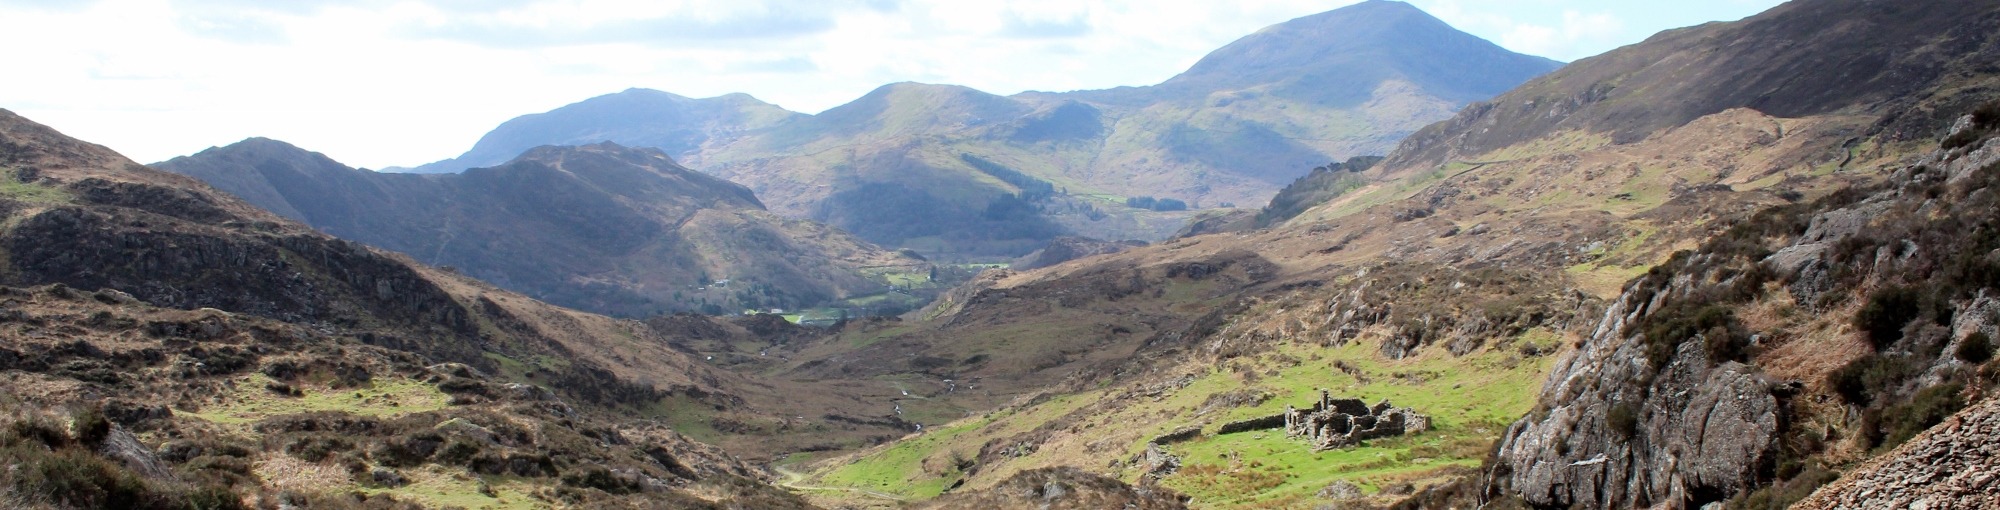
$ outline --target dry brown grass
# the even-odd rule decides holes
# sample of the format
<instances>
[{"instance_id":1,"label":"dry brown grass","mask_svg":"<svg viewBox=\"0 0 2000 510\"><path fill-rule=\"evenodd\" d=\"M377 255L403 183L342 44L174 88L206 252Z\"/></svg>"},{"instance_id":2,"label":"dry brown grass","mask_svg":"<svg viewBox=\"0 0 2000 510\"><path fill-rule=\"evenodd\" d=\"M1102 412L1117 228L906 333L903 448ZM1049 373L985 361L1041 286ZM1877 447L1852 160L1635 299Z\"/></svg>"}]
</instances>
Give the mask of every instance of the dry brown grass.
<instances>
[{"instance_id":1,"label":"dry brown grass","mask_svg":"<svg viewBox=\"0 0 2000 510\"><path fill-rule=\"evenodd\" d=\"M267 454L259 457L253 465L256 474L273 488L285 491L294 491L304 493L314 493L325 492L350 485L352 479L343 468L326 464L309 462L284 454Z\"/></svg>"}]
</instances>

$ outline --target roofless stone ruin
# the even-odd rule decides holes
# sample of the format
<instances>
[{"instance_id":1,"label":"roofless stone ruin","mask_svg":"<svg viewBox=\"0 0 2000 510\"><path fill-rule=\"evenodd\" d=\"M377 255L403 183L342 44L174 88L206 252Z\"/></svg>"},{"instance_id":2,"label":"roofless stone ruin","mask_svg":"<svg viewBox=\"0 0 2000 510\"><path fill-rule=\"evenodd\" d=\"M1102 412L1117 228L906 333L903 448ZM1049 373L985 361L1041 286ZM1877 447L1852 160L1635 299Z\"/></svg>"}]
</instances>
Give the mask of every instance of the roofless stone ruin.
<instances>
[{"instance_id":1,"label":"roofless stone ruin","mask_svg":"<svg viewBox=\"0 0 2000 510\"><path fill-rule=\"evenodd\" d=\"M1343 448L1356 445L1363 440L1423 432L1431 426L1429 418L1410 409L1394 407L1387 399L1371 407L1358 399L1334 399L1325 390L1321 390L1319 400L1310 409L1298 409L1288 405L1284 415L1284 425L1288 438L1304 438L1314 451Z\"/></svg>"}]
</instances>

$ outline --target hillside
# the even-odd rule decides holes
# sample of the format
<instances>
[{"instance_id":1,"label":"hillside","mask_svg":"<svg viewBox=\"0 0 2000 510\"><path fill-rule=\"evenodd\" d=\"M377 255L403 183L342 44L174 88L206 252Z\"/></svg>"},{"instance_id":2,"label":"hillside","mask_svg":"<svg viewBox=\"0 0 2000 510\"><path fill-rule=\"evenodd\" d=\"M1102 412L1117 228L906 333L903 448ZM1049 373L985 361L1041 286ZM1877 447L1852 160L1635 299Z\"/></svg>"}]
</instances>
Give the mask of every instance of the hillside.
<instances>
[{"instance_id":1,"label":"hillside","mask_svg":"<svg viewBox=\"0 0 2000 510\"><path fill-rule=\"evenodd\" d=\"M1412 135L1382 167L1389 172L1420 171L1454 161L1487 161L1501 149L1578 132L1606 138L1606 142L1623 144L1733 108L1749 108L1777 118L1802 118L1860 112L1871 120L1855 136L1885 135L1892 140L1925 139L1973 105L1964 89L1989 86L1995 49L1985 30L1991 26L1992 2L1820 2L1791 2L1739 22L1709 24L1663 32L1643 42L1577 62Z\"/></svg>"},{"instance_id":2,"label":"hillside","mask_svg":"<svg viewBox=\"0 0 2000 510\"><path fill-rule=\"evenodd\" d=\"M1553 61L1515 54L1456 30L1407 4L1377 0L1275 25L1221 48L1181 75L1159 85L1061 93L1031 92L1005 98L959 86L904 83L888 85L830 111L709 137L696 148L661 147L690 166L748 185L779 214L823 221L885 246L913 248L931 255L997 260L1026 254L1059 235L1158 241L1177 231L1191 214L1127 206L1129 198L1171 198L1202 208L1229 205L1260 206L1274 191L1311 168L1352 156L1386 153L1398 139L1472 101L1484 99L1559 65ZM593 117L594 103L623 101L632 90L510 122L509 133L541 133L538 143L576 142L595 137L631 146L656 146L632 117Z\"/></svg>"},{"instance_id":3,"label":"hillside","mask_svg":"<svg viewBox=\"0 0 2000 510\"><path fill-rule=\"evenodd\" d=\"M606 142L582 147L539 147L497 166L444 175L387 174L349 168L326 157L273 140L255 139L154 165L160 169L190 175L329 234L391 250L560 305L621 316L645 316L670 311L806 308L888 291L890 274L927 273L928 264L889 252L825 226L771 215L747 188L682 167L656 149L630 149Z\"/></svg>"},{"instance_id":4,"label":"hillside","mask_svg":"<svg viewBox=\"0 0 2000 510\"><path fill-rule=\"evenodd\" d=\"M790 371L931 380L926 397L991 410L909 439L813 465L821 485L883 488L917 499L1003 487L1016 474L1060 465L1189 495L1199 507L1282 508L1340 505L1602 507L1783 505L1982 397L1987 369L1954 353L1984 327L1991 231L1989 114L1963 116L1994 97L1992 59L2000 3L1951 3L1948 23L1931 11L1858 1L1795 2L1750 19L1674 31L1531 81L1494 104L1520 105L1523 91L1596 87L1572 71L1621 76L1620 89L1664 91L1645 100L1668 105L1744 96L1726 88L1766 86L1756 81L1711 80L1688 86L1676 75L1604 71L1650 65L1629 55L1668 55L1675 68L1723 68L1778 48L1800 55L1865 55L1915 86L1859 95L1820 93L1803 82L1765 101L1797 108L1777 114L1721 100L1694 115L1608 103L1572 104L1553 118L1606 119L1539 131L1483 105L1422 131L1447 142L1413 139L1364 172L1310 179L1296 196L1328 198L1270 229L1187 237L1033 271L993 275L951 294L915 322L839 334L838 340L802 346ZM1428 415L1429 431L1320 452L1254 423L1316 399L1321 390L1373 403L1383 399ZM1917 39L1815 38L1809 46L1751 44L1833 18ZM1908 335L1869 346L1858 324L1872 322ZM1510 131L1537 133L1490 148L1459 142Z\"/></svg>"},{"instance_id":5,"label":"hillside","mask_svg":"<svg viewBox=\"0 0 2000 510\"><path fill-rule=\"evenodd\" d=\"M772 474L735 456L767 459L776 450L865 444L908 431L909 426L855 404L885 400L894 387L762 379L722 370L692 356L693 346L781 341L790 325L768 316L736 323L695 316L650 325L559 308L390 253L328 236L187 178L147 167L0 110L1 244L7 255L0 277L0 366L7 389L0 452L15 469L0 476L8 503L65 507L234 508L235 504L386 507L402 502L429 506L805 507L807 503L770 485ZM726 445L727 453L690 437Z\"/></svg>"},{"instance_id":6,"label":"hillside","mask_svg":"<svg viewBox=\"0 0 2000 510\"><path fill-rule=\"evenodd\" d=\"M1555 368L1534 412L1511 425L1489 472L1494 494L1535 505L1640 506L1665 502L1695 506L1726 500L1761 508L1786 506L1875 454L1894 448L1992 393L1991 336L1997 331L1990 294L2000 289L2000 224L1992 188L2000 177L2000 142L1989 131L2000 124L2000 100L1962 122L1976 129L1961 147L1949 147L1895 168L1883 183L1844 190L1816 201L1768 209L1694 250L1685 251L1628 284L1575 354ZM1906 486L1884 485L1862 498L1873 506L1924 492ZM1871 476L1862 466L1849 476Z\"/></svg>"}]
</instances>

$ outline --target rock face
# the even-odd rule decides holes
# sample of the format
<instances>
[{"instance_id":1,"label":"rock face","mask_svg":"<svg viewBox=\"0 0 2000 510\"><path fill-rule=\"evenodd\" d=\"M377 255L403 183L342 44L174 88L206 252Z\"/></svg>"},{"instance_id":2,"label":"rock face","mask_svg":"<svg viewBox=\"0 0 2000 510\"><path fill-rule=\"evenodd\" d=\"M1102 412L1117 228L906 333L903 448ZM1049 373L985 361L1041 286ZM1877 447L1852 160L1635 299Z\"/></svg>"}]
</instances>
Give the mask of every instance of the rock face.
<instances>
[{"instance_id":1,"label":"rock face","mask_svg":"<svg viewBox=\"0 0 2000 510\"><path fill-rule=\"evenodd\" d=\"M1305 439L1314 451L1328 450L1354 446L1365 440L1421 432L1429 429L1429 419L1409 409L1394 407L1386 400L1372 407L1357 399L1335 399L1322 389L1320 400L1309 409L1295 409L1288 405L1283 423L1288 437Z\"/></svg>"},{"instance_id":2,"label":"rock face","mask_svg":"<svg viewBox=\"0 0 2000 510\"><path fill-rule=\"evenodd\" d=\"M1988 399L1961 412L1953 418L1888 454L1856 469L1792 507L1796 509L1815 510L1893 508L1926 509L2000 509L2000 433L2000 399Z\"/></svg>"},{"instance_id":3,"label":"rock face","mask_svg":"<svg viewBox=\"0 0 2000 510\"><path fill-rule=\"evenodd\" d=\"M1751 368L1736 362L1711 363L1696 342L1685 343L1662 368L1654 373L1643 341L1626 337L1625 325L1636 323L1662 295L1630 291L1605 312L1605 319L1582 348L1554 368L1542 397L1549 409L1516 422L1506 433L1499 449L1500 462L1493 475L1532 505L1595 508L1642 506L1670 502L1712 503L1754 485L1758 467L1774 460L1780 405L1770 383ZM1652 385L1637 383L1651 377Z\"/></svg>"}]
</instances>

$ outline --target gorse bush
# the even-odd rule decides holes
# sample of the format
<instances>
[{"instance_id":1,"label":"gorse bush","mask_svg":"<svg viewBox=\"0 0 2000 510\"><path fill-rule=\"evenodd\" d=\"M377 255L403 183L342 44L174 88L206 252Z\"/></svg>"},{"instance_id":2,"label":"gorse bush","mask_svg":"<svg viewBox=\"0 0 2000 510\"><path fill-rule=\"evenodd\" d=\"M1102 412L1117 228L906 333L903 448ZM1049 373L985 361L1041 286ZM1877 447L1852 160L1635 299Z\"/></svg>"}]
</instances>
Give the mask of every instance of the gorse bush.
<instances>
[{"instance_id":1,"label":"gorse bush","mask_svg":"<svg viewBox=\"0 0 2000 510\"><path fill-rule=\"evenodd\" d=\"M1962 393L1966 387L1961 383L1948 383L1926 388L1909 401L1867 413L1864 417L1864 424L1872 424L1866 430L1871 445L1885 449L1895 447L1913 438L1923 431L1942 422L1966 406Z\"/></svg>"},{"instance_id":2,"label":"gorse bush","mask_svg":"<svg viewBox=\"0 0 2000 510\"><path fill-rule=\"evenodd\" d=\"M59 448L71 444L69 434L57 423L44 417L31 415L9 423L3 432L0 432L0 447L10 447L30 443L49 448Z\"/></svg>"},{"instance_id":3,"label":"gorse bush","mask_svg":"<svg viewBox=\"0 0 2000 510\"><path fill-rule=\"evenodd\" d=\"M101 409L95 406L90 406L79 411L73 416L72 425L76 441L85 445L94 447L102 444L110 434L112 425Z\"/></svg>"},{"instance_id":4,"label":"gorse bush","mask_svg":"<svg viewBox=\"0 0 2000 510\"><path fill-rule=\"evenodd\" d=\"M1857 312L1853 322L1856 327L1861 330L1876 349L1883 349L1902 339L1904 327L1919 316L1923 309L1923 296L1917 289L1900 285L1881 288L1871 294L1867 303Z\"/></svg>"},{"instance_id":5,"label":"gorse bush","mask_svg":"<svg viewBox=\"0 0 2000 510\"><path fill-rule=\"evenodd\" d=\"M1920 372L1922 367L1905 356L1870 355L1856 360L1829 374L1828 384L1849 403L1866 406L1874 401L1878 395L1890 394L1904 381Z\"/></svg>"},{"instance_id":6,"label":"gorse bush","mask_svg":"<svg viewBox=\"0 0 2000 510\"><path fill-rule=\"evenodd\" d=\"M1673 304L1645 318L1642 322L1641 332L1644 336L1646 355L1655 368L1663 367L1670 361L1681 344L1698 336L1704 337L1705 348L1711 361L1740 361L1747 358L1747 333L1731 308L1723 304L1678 301Z\"/></svg>"},{"instance_id":7,"label":"gorse bush","mask_svg":"<svg viewBox=\"0 0 2000 510\"><path fill-rule=\"evenodd\" d=\"M1994 347L1989 336L1982 332L1975 332L1963 339L1954 354L1959 360L1973 364L1982 364L1992 359L1994 352Z\"/></svg>"},{"instance_id":8,"label":"gorse bush","mask_svg":"<svg viewBox=\"0 0 2000 510\"><path fill-rule=\"evenodd\" d=\"M208 486L185 490L153 484L119 463L94 453L94 446L107 438L112 427L101 412L90 409L79 413L71 419L77 434L72 435L55 421L39 416L20 417L0 429L0 492L0 500L35 508L68 508L158 510L233 510L245 508L240 497L225 488Z\"/></svg>"},{"instance_id":9,"label":"gorse bush","mask_svg":"<svg viewBox=\"0 0 2000 510\"><path fill-rule=\"evenodd\" d=\"M86 451L74 448L67 448L42 455L28 455L20 460L12 486L21 492L58 505L79 508L170 508L160 495L153 493L144 481L133 474Z\"/></svg>"},{"instance_id":10,"label":"gorse bush","mask_svg":"<svg viewBox=\"0 0 2000 510\"><path fill-rule=\"evenodd\" d=\"M1606 417L1607 427L1622 438L1629 439L1636 434L1639 416L1639 406L1632 403L1619 403L1612 406L1608 411Z\"/></svg>"}]
</instances>

